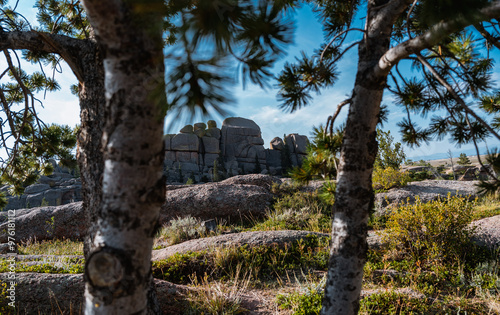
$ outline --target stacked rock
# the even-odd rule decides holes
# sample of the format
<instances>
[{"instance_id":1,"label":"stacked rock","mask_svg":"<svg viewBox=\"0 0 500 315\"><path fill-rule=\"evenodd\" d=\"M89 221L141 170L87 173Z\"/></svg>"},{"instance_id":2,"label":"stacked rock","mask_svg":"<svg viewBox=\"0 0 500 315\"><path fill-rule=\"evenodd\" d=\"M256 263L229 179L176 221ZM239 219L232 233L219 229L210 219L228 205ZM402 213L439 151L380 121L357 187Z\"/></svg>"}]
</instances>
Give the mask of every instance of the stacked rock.
<instances>
[{"instance_id":1,"label":"stacked rock","mask_svg":"<svg viewBox=\"0 0 500 315\"><path fill-rule=\"evenodd\" d=\"M198 123L186 126L181 129L179 134L164 136L166 152L165 157L165 168L168 182L185 182L190 177L197 181L211 180L214 176L214 168L216 164L220 172L227 176L252 173L264 173L281 174L282 166L281 152L286 144L279 138L275 138L271 144L271 149L265 149L260 127L254 121L238 117L224 119L221 129L218 128L216 122L211 120L206 123ZM284 139L290 151L290 166L298 165L305 155L308 142L307 137L296 134L291 134Z\"/></svg>"},{"instance_id":2,"label":"stacked rock","mask_svg":"<svg viewBox=\"0 0 500 315\"><path fill-rule=\"evenodd\" d=\"M307 154L307 147L309 143L307 136L301 135L294 133L286 136L284 140L279 137L275 137L270 143L270 149L266 151L266 162L271 174L281 174L286 168L300 165ZM288 160L290 165L282 165Z\"/></svg>"},{"instance_id":3,"label":"stacked rock","mask_svg":"<svg viewBox=\"0 0 500 315\"><path fill-rule=\"evenodd\" d=\"M248 119L237 117L224 119L221 130L222 135L221 142L222 153L224 157L226 169L230 172L235 175L239 174L252 173L258 169L262 170L266 169L266 154L260 128L254 121Z\"/></svg>"},{"instance_id":4,"label":"stacked rock","mask_svg":"<svg viewBox=\"0 0 500 315\"><path fill-rule=\"evenodd\" d=\"M193 125L186 125L181 129L179 134L174 135L170 134L164 136L165 146L165 169L168 181L176 182L185 182L190 176L196 181L200 181L204 175L210 178L210 173L212 168L220 153L219 143L221 135L220 129L218 129L215 121L212 120L208 122L208 126L204 123L197 123Z\"/></svg>"}]
</instances>

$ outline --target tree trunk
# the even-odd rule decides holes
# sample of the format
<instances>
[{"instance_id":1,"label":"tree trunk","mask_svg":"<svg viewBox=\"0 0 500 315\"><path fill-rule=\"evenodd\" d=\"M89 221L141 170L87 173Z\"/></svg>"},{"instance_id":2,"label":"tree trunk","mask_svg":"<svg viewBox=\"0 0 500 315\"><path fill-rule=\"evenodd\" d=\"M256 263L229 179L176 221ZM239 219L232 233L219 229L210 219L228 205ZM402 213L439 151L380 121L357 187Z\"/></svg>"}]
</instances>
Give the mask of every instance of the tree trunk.
<instances>
[{"instance_id":1,"label":"tree trunk","mask_svg":"<svg viewBox=\"0 0 500 315\"><path fill-rule=\"evenodd\" d=\"M94 28L104 56L106 112L103 134L104 164L102 205L97 212L97 227L91 251L85 265L86 299L85 314L146 314L151 277L151 256L153 239L157 225L160 207L164 200L165 185L162 172L163 156L163 144L162 140L165 98L162 34L162 1L152 0L145 4L135 1L111 1L87 0L83 3Z\"/></svg>"},{"instance_id":2,"label":"tree trunk","mask_svg":"<svg viewBox=\"0 0 500 315\"><path fill-rule=\"evenodd\" d=\"M82 183L82 191L83 207L85 212L88 230L84 242L84 253L87 258L90 252L92 241L95 235L95 229L97 221L97 211L101 208L102 192L102 179L104 167L102 148L102 137L104 125L105 98L104 95L104 70L102 58L97 45L89 45L87 50L79 54L84 65L82 73L83 79L79 84L79 93L80 113L81 123L78 138L78 149L77 156L79 164Z\"/></svg>"},{"instance_id":3,"label":"tree trunk","mask_svg":"<svg viewBox=\"0 0 500 315\"><path fill-rule=\"evenodd\" d=\"M336 314L341 315L358 314L363 275L363 269L366 259L367 245L366 238L369 213L373 206L372 171L377 152L376 129L381 102L386 81L386 76L377 76L372 74L382 55L388 50L391 29L386 27L382 29L376 24L375 13L369 11L366 28L367 32L363 41L359 47L359 57L357 74L342 144L335 200L333 211L332 240L325 293L321 314L326 315Z\"/></svg>"}]
</instances>

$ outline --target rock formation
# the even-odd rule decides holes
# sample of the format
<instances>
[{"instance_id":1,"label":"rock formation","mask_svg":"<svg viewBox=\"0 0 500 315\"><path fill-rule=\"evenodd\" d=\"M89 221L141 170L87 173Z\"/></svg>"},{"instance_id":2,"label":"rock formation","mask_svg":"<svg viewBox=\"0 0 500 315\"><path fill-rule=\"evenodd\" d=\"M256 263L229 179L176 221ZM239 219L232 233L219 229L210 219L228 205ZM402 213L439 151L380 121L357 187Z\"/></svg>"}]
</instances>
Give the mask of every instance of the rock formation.
<instances>
[{"instance_id":1,"label":"rock formation","mask_svg":"<svg viewBox=\"0 0 500 315\"><path fill-rule=\"evenodd\" d=\"M16 310L11 314L83 314L84 295L83 294L85 285L83 274L57 274L35 273L16 273ZM155 279L156 288L159 304L162 310L163 314L181 314L185 306L184 301L189 287L175 284L166 281ZM0 281L9 283L8 273L0 273Z\"/></svg>"},{"instance_id":2,"label":"rock formation","mask_svg":"<svg viewBox=\"0 0 500 315\"><path fill-rule=\"evenodd\" d=\"M39 241L53 239L65 239L81 240L87 231L86 221L81 202L78 202L60 206L51 206L27 209L15 210L16 238L17 242L27 241L31 238ZM8 227L7 216L7 212L0 212L0 243L7 243L7 232Z\"/></svg>"},{"instance_id":3,"label":"rock formation","mask_svg":"<svg viewBox=\"0 0 500 315\"><path fill-rule=\"evenodd\" d=\"M60 167L53 159L51 162L54 168L53 174L49 176L41 176L36 184L26 187L22 196L14 196L9 193L9 186L7 185L0 188L0 191L6 194L8 203L4 210L27 208L45 206L57 206L80 201L82 200L81 191L81 182L79 178L75 178L75 172L68 169Z\"/></svg>"},{"instance_id":4,"label":"rock formation","mask_svg":"<svg viewBox=\"0 0 500 315\"><path fill-rule=\"evenodd\" d=\"M160 211L160 224L167 224L169 220L190 215L194 217L206 219L220 219L255 217L264 215L271 204L274 197L270 190L273 183L282 183L279 179L271 176L256 174L238 176L216 183L208 183L201 185L177 185L178 189L167 191L166 200ZM15 210L16 224L16 242L23 242L35 237L37 240L60 239L64 238L77 240L82 239L87 229L81 202L58 206L53 206ZM0 212L0 243L7 243L8 217L8 212Z\"/></svg>"},{"instance_id":5,"label":"rock formation","mask_svg":"<svg viewBox=\"0 0 500 315\"><path fill-rule=\"evenodd\" d=\"M406 203L407 202L414 203L417 196L423 203L438 199L439 198L446 198L448 194L469 197L471 200L478 196L478 181L465 181L443 180L424 180L426 181L412 182L406 186L399 188L395 188L391 189L387 192L375 194L375 204L376 214L381 215L385 214L392 209L398 206L402 202Z\"/></svg>"},{"instance_id":6,"label":"rock formation","mask_svg":"<svg viewBox=\"0 0 500 315\"><path fill-rule=\"evenodd\" d=\"M307 137L296 134L291 134L286 137L284 142L280 138L276 138L271 142L270 149L265 149L260 127L253 120L237 117L224 119L221 129L217 128L216 122L212 120L206 124L200 123L183 127L178 134L169 134L164 137L166 150L165 157L165 171L168 182L185 182L190 178L197 182L202 181L206 182L214 180L214 170L216 166L221 177L229 177L240 174L257 173L270 173L274 175L279 174L283 171L283 154L289 154L290 165L284 167L289 167L299 165L305 155L308 142ZM274 145L275 141L281 141L282 145ZM287 151L284 146L285 141L289 147Z\"/></svg>"},{"instance_id":7,"label":"rock formation","mask_svg":"<svg viewBox=\"0 0 500 315\"><path fill-rule=\"evenodd\" d=\"M270 149L265 149L260 127L254 121L243 118L236 117L225 119L220 130L215 121L211 120L205 123L184 126L178 134L168 134L164 136L165 148L165 174L169 183L185 183L190 177L195 182L214 182L214 167L218 168L219 180L241 174L257 173L281 175L283 168L284 155L289 155L290 164L284 167L299 165L305 155L308 140L306 136L295 134L288 135L285 139L289 149L285 149L283 140L276 138L271 142ZM10 194L8 185L0 187L0 191L6 194L9 204L2 210L21 209L45 206L59 206L82 200L81 191L81 182L74 171L58 166L55 161L51 161L54 167L54 173L49 176L41 176L36 184L26 187L23 196L14 196ZM276 140L282 145L275 145Z\"/></svg>"}]
</instances>

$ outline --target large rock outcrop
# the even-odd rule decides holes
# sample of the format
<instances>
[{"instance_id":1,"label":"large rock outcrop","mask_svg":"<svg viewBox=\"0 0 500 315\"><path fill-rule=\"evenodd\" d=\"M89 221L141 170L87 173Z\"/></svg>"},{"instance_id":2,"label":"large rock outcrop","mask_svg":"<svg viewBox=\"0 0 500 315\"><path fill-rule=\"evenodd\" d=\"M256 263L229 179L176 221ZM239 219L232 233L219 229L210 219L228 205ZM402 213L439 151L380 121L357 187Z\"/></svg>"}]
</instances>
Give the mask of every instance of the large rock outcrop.
<instances>
[{"instance_id":1,"label":"large rock outcrop","mask_svg":"<svg viewBox=\"0 0 500 315\"><path fill-rule=\"evenodd\" d=\"M15 210L15 236L16 242L25 241L29 239L36 239L40 241L51 239L65 239L82 240L87 230L85 216L81 202L77 202L61 206L53 206ZM3 212L0 218L0 243L7 243L7 235L6 231L8 230L7 212Z\"/></svg>"},{"instance_id":2,"label":"large rock outcrop","mask_svg":"<svg viewBox=\"0 0 500 315\"><path fill-rule=\"evenodd\" d=\"M212 120L206 124L200 123L183 127L178 134L164 135L165 147L165 172L169 182L180 182L185 183L190 177L196 181L211 181L214 177L214 168L216 163L220 176L230 177L238 174L261 173L281 174L283 167L283 146L275 145L273 139L269 149L265 149L260 127L252 120L239 117L232 117L224 120L220 130L217 126L216 122ZM287 167L299 165L306 154L306 147L309 142L306 136L295 134L290 134L286 138L290 163Z\"/></svg>"},{"instance_id":3,"label":"large rock outcrop","mask_svg":"<svg viewBox=\"0 0 500 315\"><path fill-rule=\"evenodd\" d=\"M256 123L248 119L237 117L224 119L221 130L221 144L222 152L226 165L226 169L233 174L238 174L248 172L255 172L257 168L265 169L266 165L266 154L263 146L264 142L261 136L261 129Z\"/></svg>"},{"instance_id":4,"label":"large rock outcrop","mask_svg":"<svg viewBox=\"0 0 500 315\"><path fill-rule=\"evenodd\" d=\"M476 185L480 182L478 181L465 181L443 180L424 180L426 181L412 182L406 186L392 189L387 192L377 194L375 198L375 207L378 214L384 214L387 210L395 207L403 202L415 202L417 195L423 203L440 198L446 198L448 194L454 195L468 196L471 198L475 198L478 194Z\"/></svg>"},{"instance_id":5,"label":"large rock outcrop","mask_svg":"<svg viewBox=\"0 0 500 315\"><path fill-rule=\"evenodd\" d=\"M253 174L234 177L219 183L210 183L198 185L185 185L172 190L168 190L166 194L166 202L162 207L160 214L160 224L168 223L172 219L189 215L203 219L228 218L241 218L263 215L269 207L274 197L270 190L273 183L281 183L280 179L266 175ZM37 240L60 239L64 238L77 240L82 239L86 231L86 225L85 214L82 207L82 202L55 207L54 206L15 210L16 238L17 242L25 241L31 238L36 238ZM7 243L8 220L8 212L0 212L0 243Z\"/></svg>"},{"instance_id":6,"label":"large rock outcrop","mask_svg":"<svg viewBox=\"0 0 500 315\"><path fill-rule=\"evenodd\" d=\"M309 142L306 136L291 134L286 136L287 150L285 150L283 139L276 138L271 142L270 149L265 149L260 127L253 120L237 117L225 119L220 130L215 121L211 120L206 123L199 123L184 126L178 134L168 134L164 136L165 150L164 171L168 183L176 184L185 183L190 179L194 182L210 182L219 180L214 177L215 167L218 169L217 174L219 179L240 175L255 173L278 175L286 168L299 165L305 156L306 148ZM75 171L60 167L55 161L51 161L54 167L54 173L49 176L41 176L36 184L26 187L23 196L13 196L9 194L9 186L0 187L0 192L7 194L8 204L4 210L29 208L44 206L56 206L81 201L81 180L75 177ZM289 161L289 165L282 165L285 160Z\"/></svg>"},{"instance_id":7,"label":"large rock outcrop","mask_svg":"<svg viewBox=\"0 0 500 315\"><path fill-rule=\"evenodd\" d=\"M22 196L14 196L9 193L9 186L7 185L0 188L0 192L6 193L8 204L3 210L18 209L45 206L55 206L62 205L82 200L81 191L81 180L75 177L74 171L58 166L56 162L52 160L51 162L54 168L53 174L49 176L41 176L37 183L26 187Z\"/></svg>"},{"instance_id":8,"label":"large rock outcrop","mask_svg":"<svg viewBox=\"0 0 500 315\"><path fill-rule=\"evenodd\" d=\"M16 309L6 308L13 311L4 315L25 314L82 314L84 301L84 285L83 274L56 274L34 273L16 273L16 286L15 291ZM156 290L159 304L164 314L182 314L184 304L185 294L189 288L185 286L174 284L166 281L155 279ZM0 282L4 282L9 283L8 273L0 273Z\"/></svg>"},{"instance_id":9,"label":"large rock outcrop","mask_svg":"<svg viewBox=\"0 0 500 315\"><path fill-rule=\"evenodd\" d=\"M247 218L254 216L262 216L270 206L274 196L270 191L262 187L253 185L214 183L201 184L170 191L167 194L165 203L162 207L160 214L160 221L165 222L178 217L190 216L203 219L224 218L236 219Z\"/></svg>"}]
</instances>

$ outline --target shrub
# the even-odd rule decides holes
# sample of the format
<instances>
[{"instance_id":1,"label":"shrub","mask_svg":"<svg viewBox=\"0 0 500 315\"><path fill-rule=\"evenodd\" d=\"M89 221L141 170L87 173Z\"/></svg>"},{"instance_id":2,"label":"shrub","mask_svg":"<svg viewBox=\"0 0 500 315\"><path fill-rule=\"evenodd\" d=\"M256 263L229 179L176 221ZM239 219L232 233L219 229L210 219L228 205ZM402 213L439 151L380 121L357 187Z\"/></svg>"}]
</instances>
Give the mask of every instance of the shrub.
<instances>
[{"instance_id":1,"label":"shrub","mask_svg":"<svg viewBox=\"0 0 500 315\"><path fill-rule=\"evenodd\" d=\"M304 192L299 191L289 195L285 195L277 200L274 205L274 209L269 211L266 216L266 220L255 225L253 230L306 230L318 232L329 232L331 225L331 207L330 205L331 199L325 200L316 193ZM326 190L325 195L329 192Z\"/></svg>"},{"instance_id":2,"label":"shrub","mask_svg":"<svg viewBox=\"0 0 500 315\"><path fill-rule=\"evenodd\" d=\"M188 240L198 238L203 236L204 230L201 225L201 221L191 216L186 216L188 217L174 219L170 221L169 225L164 226L158 233L156 237L157 238L156 242L160 242L164 240L168 241L169 245L177 244Z\"/></svg>"},{"instance_id":3,"label":"shrub","mask_svg":"<svg viewBox=\"0 0 500 315\"><path fill-rule=\"evenodd\" d=\"M409 172L409 180L412 181L421 181L434 178L432 172L424 170L425 171L413 172Z\"/></svg>"},{"instance_id":4,"label":"shrub","mask_svg":"<svg viewBox=\"0 0 500 315\"><path fill-rule=\"evenodd\" d=\"M322 291L323 286L319 287L310 286L304 293L297 292L286 296L284 295L279 295L277 298L281 308L284 309L292 309L294 315L315 315L319 314L322 306L323 290Z\"/></svg>"},{"instance_id":5,"label":"shrub","mask_svg":"<svg viewBox=\"0 0 500 315\"><path fill-rule=\"evenodd\" d=\"M380 168L375 168L373 173L372 180L374 189L378 191L383 190L387 190L392 188L405 186L410 180L410 175L406 172L402 172L397 169L390 167L384 169Z\"/></svg>"},{"instance_id":6,"label":"shrub","mask_svg":"<svg viewBox=\"0 0 500 315\"><path fill-rule=\"evenodd\" d=\"M319 191L319 196L323 202L327 203L325 204L333 205L335 200L336 182L328 180L322 185L322 186Z\"/></svg>"},{"instance_id":7,"label":"shrub","mask_svg":"<svg viewBox=\"0 0 500 315\"><path fill-rule=\"evenodd\" d=\"M487 262L481 263L476 266L471 275L471 286L474 287L479 295L487 295L500 296L500 260L492 260Z\"/></svg>"},{"instance_id":8,"label":"shrub","mask_svg":"<svg viewBox=\"0 0 500 315\"><path fill-rule=\"evenodd\" d=\"M471 247L470 237L474 233L474 229L468 226L473 217L473 209L475 202L470 202L467 198L449 196L446 198L426 203L422 203L418 197L414 204L403 204L389 215L387 222L387 229L383 238L388 244L390 248L397 251L402 255L410 258L416 262L458 262L460 258L464 256Z\"/></svg>"},{"instance_id":9,"label":"shrub","mask_svg":"<svg viewBox=\"0 0 500 315\"><path fill-rule=\"evenodd\" d=\"M390 314L425 314L429 312L429 306L426 305L424 300L408 296L404 294L389 291L387 292L371 294L360 301L360 314L379 314L383 315Z\"/></svg>"}]
</instances>

